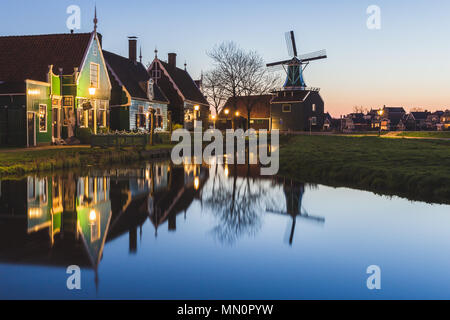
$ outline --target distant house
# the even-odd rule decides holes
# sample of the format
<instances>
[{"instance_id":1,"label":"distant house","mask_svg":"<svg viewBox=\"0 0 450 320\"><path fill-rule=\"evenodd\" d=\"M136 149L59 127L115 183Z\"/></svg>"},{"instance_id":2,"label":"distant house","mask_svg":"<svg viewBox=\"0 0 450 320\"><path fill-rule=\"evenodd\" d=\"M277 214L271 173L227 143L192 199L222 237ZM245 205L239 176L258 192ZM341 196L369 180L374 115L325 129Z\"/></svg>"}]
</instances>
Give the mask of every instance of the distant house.
<instances>
[{"instance_id":1,"label":"distant house","mask_svg":"<svg viewBox=\"0 0 450 320\"><path fill-rule=\"evenodd\" d=\"M233 117L238 119L236 125L237 128L243 128L247 129L248 110L250 110L250 127L256 130L263 129L270 130L271 118L270 103L273 97L274 96L270 95L260 95L237 97L235 104L233 102L233 98L229 98L219 114L219 123L223 125L218 127L231 127L231 120ZM224 110L229 110L227 115ZM223 124L227 122L227 126ZM237 108L234 109L234 104Z\"/></svg>"},{"instance_id":2,"label":"distant house","mask_svg":"<svg viewBox=\"0 0 450 320\"><path fill-rule=\"evenodd\" d=\"M426 128L429 130L437 130L438 126L440 123L440 119L441 117L444 113L444 111L435 111L427 116L426 123Z\"/></svg>"},{"instance_id":3,"label":"distant house","mask_svg":"<svg viewBox=\"0 0 450 320\"><path fill-rule=\"evenodd\" d=\"M0 145L23 146L33 146L55 142L76 135L80 128L87 128L96 133L99 128L107 128L107 114L109 107L111 85L101 49L101 36L95 30L91 33L71 34L60 34L0 37Z\"/></svg>"},{"instance_id":4,"label":"distant house","mask_svg":"<svg viewBox=\"0 0 450 320\"><path fill-rule=\"evenodd\" d=\"M306 88L302 90L282 90L274 92L274 96L271 102L271 128L283 131L295 131L322 130L324 122L324 102L320 95L319 90L315 89L308 89Z\"/></svg>"},{"instance_id":5,"label":"distant house","mask_svg":"<svg viewBox=\"0 0 450 320\"><path fill-rule=\"evenodd\" d=\"M155 117L155 130L168 130L168 105L169 101L157 84L153 82L142 63L137 61L137 47L135 38L129 38L129 48L130 56L126 58L107 51L103 51L108 68L112 85L110 121L110 126L112 130L124 130L128 131L149 130L151 123L150 112L153 108Z\"/></svg>"},{"instance_id":6,"label":"distant house","mask_svg":"<svg viewBox=\"0 0 450 320\"><path fill-rule=\"evenodd\" d=\"M150 76L154 81L162 90L169 100L169 109L172 113L173 123L184 124L184 127L190 130L197 126L197 121L202 121L204 128L209 120L209 105L205 97L195 82L186 70L181 69L176 66L176 53L168 53L168 63L161 60L156 56L152 63L148 69Z\"/></svg>"},{"instance_id":7,"label":"distant house","mask_svg":"<svg viewBox=\"0 0 450 320\"><path fill-rule=\"evenodd\" d=\"M371 129L371 121L365 117L366 116L362 113L352 113L343 118L343 130L346 131L367 131Z\"/></svg>"},{"instance_id":8,"label":"distant house","mask_svg":"<svg viewBox=\"0 0 450 320\"><path fill-rule=\"evenodd\" d=\"M404 117L406 113L403 107L388 107L384 106L382 110L383 110L383 114L381 118L381 129L387 131L396 131L400 122Z\"/></svg>"},{"instance_id":9,"label":"distant house","mask_svg":"<svg viewBox=\"0 0 450 320\"><path fill-rule=\"evenodd\" d=\"M450 130L450 110L446 110L442 115L440 119L440 123L438 127L438 130Z\"/></svg>"},{"instance_id":10,"label":"distant house","mask_svg":"<svg viewBox=\"0 0 450 320\"><path fill-rule=\"evenodd\" d=\"M426 122L428 117L430 114L430 112L425 111L423 112L410 112L410 113L406 115L405 121L405 125L407 130L425 130L427 126L426 127Z\"/></svg>"}]
</instances>

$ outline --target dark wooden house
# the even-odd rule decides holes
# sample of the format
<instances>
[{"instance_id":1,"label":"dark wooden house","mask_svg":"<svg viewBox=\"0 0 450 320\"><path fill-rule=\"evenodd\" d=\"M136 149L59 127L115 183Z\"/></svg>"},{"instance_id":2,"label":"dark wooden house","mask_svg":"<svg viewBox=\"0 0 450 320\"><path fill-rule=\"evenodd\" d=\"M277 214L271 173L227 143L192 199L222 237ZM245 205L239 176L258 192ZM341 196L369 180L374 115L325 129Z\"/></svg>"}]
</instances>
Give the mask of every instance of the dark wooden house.
<instances>
[{"instance_id":1,"label":"dark wooden house","mask_svg":"<svg viewBox=\"0 0 450 320\"><path fill-rule=\"evenodd\" d=\"M107 51L103 51L109 72L112 85L111 101L110 126L112 130L141 131L146 131L150 129L150 111L154 109L155 131L164 131L168 130L168 105L169 101L157 84L153 82L141 61L137 61L137 51L136 38L132 37L129 40L129 57L127 58Z\"/></svg>"},{"instance_id":2,"label":"dark wooden house","mask_svg":"<svg viewBox=\"0 0 450 320\"><path fill-rule=\"evenodd\" d=\"M231 123L232 119L235 119L236 128L242 128L247 129L248 123L247 119L250 117L250 127L256 130L263 129L270 130L271 116L270 107L270 103L273 97L272 95L255 95L253 96L244 96L236 98L236 104L233 103L233 98L229 98L220 112L216 125L217 128L225 129L226 128L231 128ZM236 105L236 109L234 109L234 105Z\"/></svg>"},{"instance_id":3,"label":"dark wooden house","mask_svg":"<svg viewBox=\"0 0 450 320\"><path fill-rule=\"evenodd\" d=\"M202 121L204 127L206 127L209 120L210 111L208 102L198 86L188 73L186 69L181 69L176 66L176 53L168 53L168 62L164 62L157 57L157 50L156 53L155 58L148 69L148 72L153 80L162 90L169 100L169 109L172 113L172 119L175 124L182 124L186 128L191 130L197 125L197 121Z\"/></svg>"},{"instance_id":4,"label":"dark wooden house","mask_svg":"<svg viewBox=\"0 0 450 320\"><path fill-rule=\"evenodd\" d=\"M297 89L291 90L287 89L278 91L274 93L274 97L271 101L271 128L275 130L286 131L307 131L309 130L318 131L322 129L324 124L324 102L319 93L319 89L308 89Z\"/></svg>"}]
</instances>

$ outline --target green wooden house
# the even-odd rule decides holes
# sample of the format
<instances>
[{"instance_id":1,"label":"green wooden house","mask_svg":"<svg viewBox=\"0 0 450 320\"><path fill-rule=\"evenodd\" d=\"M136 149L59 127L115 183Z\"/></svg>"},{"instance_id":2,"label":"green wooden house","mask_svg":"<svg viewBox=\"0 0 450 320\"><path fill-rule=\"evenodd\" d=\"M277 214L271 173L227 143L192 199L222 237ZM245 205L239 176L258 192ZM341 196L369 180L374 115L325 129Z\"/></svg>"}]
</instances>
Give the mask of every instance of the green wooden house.
<instances>
[{"instance_id":1,"label":"green wooden house","mask_svg":"<svg viewBox=\"0 0 450 320\"><path fill-rule=\"evenodd\" d=\"M95 133L108 127L109 102L111 93L111 85L101 49L101 36L95 30L91 33L81 33L0 37L0 146L35 146L61 142L61 140L82 134L83 130Z\"/></svg>"}]
</instances>

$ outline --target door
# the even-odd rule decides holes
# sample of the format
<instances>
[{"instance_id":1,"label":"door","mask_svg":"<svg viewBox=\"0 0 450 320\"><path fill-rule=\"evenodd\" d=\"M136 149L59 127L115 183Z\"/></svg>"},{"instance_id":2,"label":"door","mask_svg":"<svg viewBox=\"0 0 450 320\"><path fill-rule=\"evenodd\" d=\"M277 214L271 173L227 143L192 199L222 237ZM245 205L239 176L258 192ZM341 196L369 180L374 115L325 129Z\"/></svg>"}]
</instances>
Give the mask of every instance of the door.
<instances>
[{"instance_id":1,"label":"door","mask_svg":"<svg viewBox=\"0 0 450 320\"><path fill-rule=\"evenodd\" d=\"M60 109L58 108L52 108L52 137L55 139L59 139L60 137Z\"/></svg>"},{"instance_id":2,"label":"door","mask_svg":"<svg viewBox=\"0 0 450 320\"><path fill-rule=\"evenodd\" d=\"M28 112L27 115L27 144L30 148L30 146L35 146L35 113L33 112Z\"/></svg>"}]
</instances>

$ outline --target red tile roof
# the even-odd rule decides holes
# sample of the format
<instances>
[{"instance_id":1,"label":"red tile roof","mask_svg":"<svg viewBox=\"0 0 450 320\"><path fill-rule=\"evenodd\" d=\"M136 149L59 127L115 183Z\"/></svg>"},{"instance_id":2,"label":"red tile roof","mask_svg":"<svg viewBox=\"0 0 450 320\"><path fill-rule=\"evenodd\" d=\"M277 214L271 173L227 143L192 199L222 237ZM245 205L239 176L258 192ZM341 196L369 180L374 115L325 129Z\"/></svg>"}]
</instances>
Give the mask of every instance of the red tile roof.
<instances>
[{"instance_id":1,"label":"red tile roof","mask_svg":"<svg viewBox=\"0 0 450 320\"><path fill-rule=\"evenodd\" d=\"M73 34L56 34L42 35L20 36L12 36L0 37L0 81L22 81L26 79L41 81L47 81L48 66L53 64L53 70L57 75L59 68L63 68L63 74L72 74L74 71L74 67L80 67L88 45L92 35L91 33L75 33Z\"/></svg>"}]
</instances>

